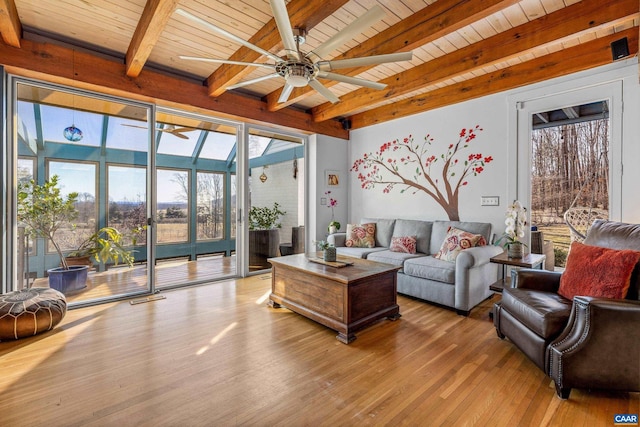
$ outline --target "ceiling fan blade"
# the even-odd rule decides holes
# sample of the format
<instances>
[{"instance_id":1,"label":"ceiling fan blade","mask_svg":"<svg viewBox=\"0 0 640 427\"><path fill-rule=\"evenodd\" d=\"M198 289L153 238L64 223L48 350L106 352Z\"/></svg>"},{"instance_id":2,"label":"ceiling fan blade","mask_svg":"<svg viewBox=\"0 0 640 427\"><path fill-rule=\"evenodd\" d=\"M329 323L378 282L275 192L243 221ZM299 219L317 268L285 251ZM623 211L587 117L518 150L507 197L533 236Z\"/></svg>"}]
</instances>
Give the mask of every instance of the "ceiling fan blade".
<instances>
[{"instance_id":1,"label":"ceiling fan blade","mask_svg":"<svg viewBox=\"0 0 640 427\"><path fill-rule=\"evenodd\" d=\"M269 57L275 61L280 62L283 60L276 55L261 48L227 31L180 8L177 8L174 12L220 35L230 40L232 40L240 44L261 54Z\"/></svg>"},{"instance_id":2,"label":"ceiling fan blade","mask_svg":"<svg viewBox=\"0 0 640 427\"><path fill-rule=\"evenodd\" d=\"M248 62L236 61L222 59L218 59L202 57L197 57L191 56L179 55L178 58L185 60L208 62L215 63L236 65L251 66L269 68L274 68L274 65L270 64L258 63L252 63Z\"/></svg>"},{"instance_id":3,"label":"ceiling fan blade","mask_svg":"<svg viewBox=\"0 0 640 427\"><path fill-rule=\"evenodd\" d=\"M399 53L387 54L355 58L331 61L319 61L317 64L321 70L333 70L366 66L375 65L393 62L408 61L412 59L412 52L403 52Z\"/></svg>"},{"instance_id":4,"label":"ceiling fan blade","mask_svg":"<svg viewBox=\"0 0 640 427\"><path fill-rule=\"evenodd\" d=\"M234 89L242 87L256 83L273 78L280 77L280 75L276 73L274 73L249 80L237 83L226 87L227 90L232 89Z\"/></svg>"},{"instance_id":5,"label":"ceiling fan blade","mask_svg":"<svg viewBox=\"0 0 640 427\"><path fill-rule=\"evenodd\" d=\"M148 127L146 126L133 125L131 124L121 123L122 126L132 127L135 128L144 129L148 129Z\"/></svg>"},{"instance_id":6,"label":"ceiling fan blade","mask_svg":"<svg viewBox=\"0 0 640 427\"><path fill-rule=\"evenodd\" d=\"M379 90L386 88L386 84L376 82L360 78L353 77L329 72L320 71L317 77L322 78L328 79L350 84L366 87Z\"/></svg>"},{"instance_id":7,"label":"ceiling fan blade","mask_svg":"<svg viewBox=\"0 0 640 427\"><path fill-rule=\"evenodd\" d=\"M285 2L284 0L270 0L271 8L273 12L275 21L277 26L286 52L289 59L298 60L300 59L292 28L288 14Z\"/></svg>"},{"instance_id":8,"label":"ceiling fan blade","mask_svg":"<svg viewBox=\"0 0 640 427\"><path fill-rule=\"evenodd\" d=\"M309 85L328 100L333 104L334 104L340 101L339 98L317 80L310 80Z\"/></svg>"},{"instance_id":9,"label":"ceiling fan blade","mask_svg":"<svg viewBox=\"0 0 640 427\"><path fill-rule=\"evenodd\" d=\"M181 139L185 139L188 140L189 138L189 137L181 133L174 130L175 131L171 131L167 132L170 133L175 136Z\"/></svg>"},{"instance_id":10,"label":"ceiling fan blade","mask_svg":"<svg viewBox=\"0 0 640 427\"><path fill-rule=\"evenodd\" d=\"M173 132L180 133L184 132L188 132L196 130L195 128L187 127L180 127L174 129Z\"/></svg>"},{"instance_id":11,"label":"ceiling fan blade","mask_svg":"<svg viewBox=\"0 0 640 427\"><path fill-rule=\"evenodd\" d=\"M283 103L287 101L290 95L294 88L293 86L287 83L285 83L285 85L278 100L278 103Z\"/></svg>"},{"instance_id":12,"label":"ceiling fan blade","mask_svg":"<svg viewBox=\"0 0 640 427\"><path fill-rule=\"evenodd\" d=\"M342 30L337 33L328 40L323 43L306 56L313 55L319 59L323 58L348 41L353 39L357 35L363 32L363 31L382 19L385 15L384 11L380 6L376 5L354 21Z\"/></svg>"}]
</instances>

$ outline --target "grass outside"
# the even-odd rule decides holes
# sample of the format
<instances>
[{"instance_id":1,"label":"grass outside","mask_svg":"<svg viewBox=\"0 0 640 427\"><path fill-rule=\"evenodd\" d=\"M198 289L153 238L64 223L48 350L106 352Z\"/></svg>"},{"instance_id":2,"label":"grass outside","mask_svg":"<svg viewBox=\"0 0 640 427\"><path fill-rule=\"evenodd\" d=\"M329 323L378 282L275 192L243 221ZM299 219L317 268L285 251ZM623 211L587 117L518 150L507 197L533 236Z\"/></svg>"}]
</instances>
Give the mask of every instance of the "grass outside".
<instances>
[{"instance_id":1,"label":"grass outside","mask_svg":"<svg viewBox=\"0 0 640 427\"><path fill-rule=\"evenodd\" d=\"M549 225L538 225L538 230L543 232L545 240L550 240L554 242L555 264L556 267L565 267L566 259L571 242L570 231L567 225L563 224L551 224Z\"/></svg>"}]
</instances>

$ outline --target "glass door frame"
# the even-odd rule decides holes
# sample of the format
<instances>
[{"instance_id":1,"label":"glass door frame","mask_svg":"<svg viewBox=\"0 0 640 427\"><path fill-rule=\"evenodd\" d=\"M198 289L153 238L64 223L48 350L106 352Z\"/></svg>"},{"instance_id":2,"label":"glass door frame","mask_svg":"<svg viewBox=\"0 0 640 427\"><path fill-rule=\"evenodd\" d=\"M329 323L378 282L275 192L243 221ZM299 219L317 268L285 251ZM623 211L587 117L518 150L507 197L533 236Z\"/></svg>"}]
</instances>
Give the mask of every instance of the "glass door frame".
<instances>
[{"instance_id":1,"label":"glass door frame","mask_svg":"<svg viewBox=\"0 0 640 427\"><path fill-rule=\"evenodd\" d=\"M244 184L241 175L241 152L240 148L244 145L241 141L244 139L244 123L201 113L193 112L162 106L158 106L154 114L154 122L157 117L158 112L194 120L207 121L213 124L232 127L236 129L236 183L237 187L236 200L236 208L238 213L235 218L229 218L230 222L235 221L236 231L236 250L235 275L213 278L208 278L204 280L177 285L172 285L161 288L164 290L187 286L196 285L216 280L239 277L242 271L242 261L240 253L238 249L240 240L240 199L239 195ZM156 169L154 163L153 177L152 182L154 183L153 212L157 212L157 192L155 175ZM192 176L190 179L197 183L197 176ZM158 151L154 142L154 153ZM225 183L225 186L230 186L230 183ZM154 248L157 243L154 239Z\"/></svg>"},{"instance_id":2,"label":"glass door frame","mask_svg":"<svg viewBox=\"0 0 640 427\"><path fill-rule=\"evenodd\" d=\"M509 176L516 178L510 181L508 190L509 200L521 200L527 206L531 206L531 139L532 127L531 118L532 114L575 105L579 105L606 100L609 106L610 118L610 140L609 144L610 160L609 217L613 220L620 220L622 211L622 171L620 166L622 162L622 110L623 106L622 81L616 80L600 84L589 84L585 82L571 82L572 88L560 87L556 90L550 89L542 96L533 91L513 98L510 103L510 123L516 123L512 130L513 140L517 142L513 147L509 147L508 154ZM529 238L529 232L525 239Z\"/></svg>"},{"instance_id":3,"label":"glass door frame","mask_svg":"<svg viewBox=\"0 0 640 427\"><path fill-rule=\"evenodd\" d=\"M3 134L6 139L2 149L3 165L3 192L2 203L5 207L3 219L6 226L4 240L6 244L2 265L2 274L7 287L2 291L7 292L14 290L14 285L17 281L17 240L18 226L16 218L17 206L17 162L18 154L17 91L18 85L22 84L115 103L146 109L148 113L147 122L148 130L146 183L147 215L147 268L146 283L147 291L137 292L77 302L68 304L73 308L130 298L139 295L149 295L155 293L155 247L153 243L155 239L154 215L152 209L155 204L155 180L151 179L155 169L155 128L156 106L152 104L104 94L72 87L9 74L3 82L5 88L3 100L6 104L6 133Z\"/></svg>"},{"instance_id":4,"label":"glass door frame","mask_svg":"<svg viewBox=\"0 0 640 427\"><path fill-rule=\"evenodd\" d=\"M308 206L309 188L308 155L309 139L308 135L303 134L274 127L270 127L252 123L245 123L242 130L242 144L238 141L238 164L238 198L242 200L238 205L238 233L242 232L242 263L238 265L242 266L242 277L254 275L264 274L266 270L250 271L249 258L249 229L248 212L250 208L250 198L248 181L250 171L249 146L249 136L252 130L277 134L289 137L300 139L304 149L303 165L304 177L304 191L305 197L304 204L304 223L309 225L309 213ZM310 232L309 227L305 227L305 247L307 247L308 237Z\"/></svg>"}]
</instances>

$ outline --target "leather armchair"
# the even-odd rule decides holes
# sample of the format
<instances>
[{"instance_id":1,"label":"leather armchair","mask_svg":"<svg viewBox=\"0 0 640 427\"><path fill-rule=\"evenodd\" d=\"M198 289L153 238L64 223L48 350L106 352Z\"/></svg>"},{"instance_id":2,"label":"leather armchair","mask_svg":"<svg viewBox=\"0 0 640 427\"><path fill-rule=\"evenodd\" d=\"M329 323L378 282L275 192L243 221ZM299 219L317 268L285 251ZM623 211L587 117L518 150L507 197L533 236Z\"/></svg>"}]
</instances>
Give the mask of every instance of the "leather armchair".
<instances>
[{"instance_id":1,"label":"leather armchair","mask_svg":"<svg viewBox=\"0 0 640 427\"><path fill-rule=\"evenodd\" d=\"M640 392L640 267L637 265L631 277L631 286L626 299L610 299L576 296L572 302L557 294L560 282L561 273L536 270L520 270L512 288L504 288L502 301L494 305L494 323L499 338L507 337L539 367L555 381L557 395L564 399L568 398L572 388L592 388ZM640 250L640 226L609 221L597 220L590 229L584 244L619 249Z\"/></svg>"}]
</instances>

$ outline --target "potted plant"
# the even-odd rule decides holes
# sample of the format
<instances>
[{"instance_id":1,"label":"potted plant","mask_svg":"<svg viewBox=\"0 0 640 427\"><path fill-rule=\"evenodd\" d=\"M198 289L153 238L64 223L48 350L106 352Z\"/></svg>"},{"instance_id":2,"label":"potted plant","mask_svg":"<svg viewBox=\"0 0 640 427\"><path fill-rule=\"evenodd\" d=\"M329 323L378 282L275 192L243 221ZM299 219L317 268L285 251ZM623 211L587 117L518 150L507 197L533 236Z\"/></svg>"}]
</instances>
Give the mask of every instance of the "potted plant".
<instances>
[{"instance_id":1,"label":"potted plant","mask_svg":"<svg viewBox=\"0 0 640 427\"><path fill-rule=\"evenodd\" d=\"M78 214L75 204L78 194L74 192L63 197L58 186L58 176L54 175L42 185L36 184L34 180L19 184L17 196L17 216L18 222L24 224L31 235L35 237L49 239L54 247L60 258L62 266L48 270L50 287L63 292L84 288L86 284L87 266L69 266L66 261L56 237L56 233L64 223L68 223L76 219Z\"/></svg>"},{"instance_id":2,"label":"potted plant","mask_svg":"<svg viewBox=\"0 0 640 427\"><path fill-rule=\"evenodd\" d=\"M323 252L323 257L324 261L335 262L337 257L336 250L335 246L323 240L324 241L319 241L315 242L317 248Z\"/></svg>"},{"instance_id":3,"label":"potted plant","mask_svg":"<svg viewBox=\"0 0 640 427\"><path fill-rule=\"evenodd\" d=\"M274 202L273 207L264 207L252 206L249 212L249 259L250 267L254 269L260 269L271 268L267 260L269 258L278 256L279 245L280 241L279 230L281 227L280 218L287 213L282 211L278 203Z\"/></svg>"},{"instance_id":4,"label":"potted plant","mask_svg":"<svg viewBox=\"0 0 640 427\"><path fill-rule=\"evenodd\" d=\"M331 191L325 191L325 195L329 197L329 199L327 207L331 209L331 220L327 228L329 234L334 234L339 230L341 226L340 222L334 219L334 213L335 215L334 208L338 206L338 201L331 196Z\"/></svg>"},{"instance_id":5,"label":"potted plant","mask_svg":"<svg viewBox=\"0 0 640 427\"><path fill-rule=\"evenodd\" d=\"M521 241L525 234L525 228L527 221L526 208L523 207L519 201L515 200L507 209L505 223L506 227L505 232L496 242L497 245L504 241L501 245L506 248L508 257L513 258L522 258L524 255L524 247L528 245Z\"/></svg>"},{"instance_id":6,"label":"potted plant","mask_svg":"<svg viewBox=\"0 0 640 427\"><path fill-rule=\"evenodd\" d=\"M133 251L126 249L123 245L123 241L124 235L113 227L103 227L81 242L77 249L71 252L66 257L67 264L85 264L88 262L90 266L93 261L100 263L111 263L118 265L120 262L125 263L131 268L135 259L133 255ZM133 243L135 246L135 237Z\"/></svg>"}]
</instances>

